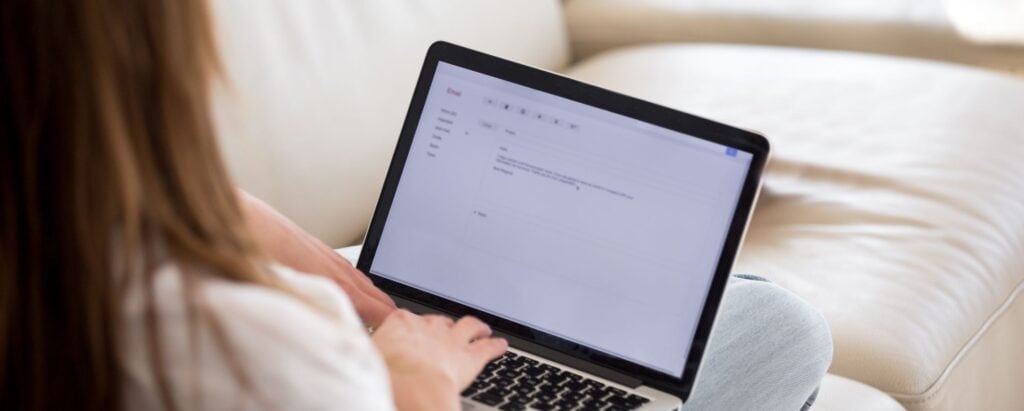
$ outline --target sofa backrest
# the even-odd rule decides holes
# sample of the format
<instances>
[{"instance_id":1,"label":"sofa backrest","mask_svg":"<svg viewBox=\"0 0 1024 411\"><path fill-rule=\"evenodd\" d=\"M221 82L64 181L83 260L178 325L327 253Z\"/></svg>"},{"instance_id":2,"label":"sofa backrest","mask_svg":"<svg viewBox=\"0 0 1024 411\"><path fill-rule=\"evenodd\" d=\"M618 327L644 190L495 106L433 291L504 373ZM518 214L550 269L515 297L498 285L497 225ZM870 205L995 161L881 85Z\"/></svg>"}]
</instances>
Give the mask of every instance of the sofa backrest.
<instances>
[{"instance_id":1,"label":"sofa backrest","mask_svg":"<svg viewBox=\"0 0 1024 411\"><path fill-rule=\"evenodd\" d=\"M360 241L370 217L410 99L420 65L430 43L442 39L556 71L568 62L568 48L560 0L438 0L325 0L319 1L213 0L212 9L226 79L215 89L213 112L225 157L238 185L282 211L312 233L335 247Z\"/></svg>"}]
</instances>

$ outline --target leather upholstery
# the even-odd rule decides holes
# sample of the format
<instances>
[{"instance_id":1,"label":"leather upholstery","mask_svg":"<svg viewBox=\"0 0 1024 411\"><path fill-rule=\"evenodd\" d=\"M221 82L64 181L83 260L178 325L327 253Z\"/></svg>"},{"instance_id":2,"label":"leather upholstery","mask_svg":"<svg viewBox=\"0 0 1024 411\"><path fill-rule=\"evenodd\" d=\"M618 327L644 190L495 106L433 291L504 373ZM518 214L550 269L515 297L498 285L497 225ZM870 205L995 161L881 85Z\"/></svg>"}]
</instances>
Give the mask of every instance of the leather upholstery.
<instances>
[{"instance_id":1,"label":"leather upholstery","mask_svg":"<svg viewBox=\"0 0 1024 411\"><path fill-rule=\"evenodd\" d=\"M426 49L434 40L448 40L549 69L559 69L567 62L568 52L560 3L553 1L509 2L497 0L395 1L354 0L338 1L212 0L227 83L217 90L215 113L227 160L241 186L296 220L296 222L330 244L343 245L360 241L378 194ZM523 29L523 21L530 21L529 29Z\"/></svg>"},{"instance_id":2,"label":"leather upholstery","mask_svg":"<svg viewBox=\"0 0 1024 411\"><path fill-rule=\"evenodd\" d=\"M799 0L568 0L566 7L567 20L571 34L574 55L581 57L618 46L657 42L715 42L793 46L870 52L944 60L1024 73L1024 47L1007 47L975 44L959 36L949 19L942 0L841 0L835 1Z\"/></svg>"},{"instance_id":3,"label":"leather upholstery","mask_svg":"<svg viewBox=\"0 0 1024 411\"><path fill-rule=\"evenodd\" d=\"M853 380L835 375L829 373L822 382L817 399L812 408L815 411L901 411L905 409L900 403L875 388Z\"/></svg>"},{"instance_id":4,"label":"leather upholstery","mask_svg":"<svg viewBox=\"0 0 1024 411\"><path fill-rule=\"evenodd\" d=\"M1024 162L1023 80L975 69L903 59L845 53L745 46L642 46L604 54L576 65L568 73L581 80L765 133L773 143L775 153L736 271L761 274L804 297L823 312L833 330L835 354L831 372L873 385L893 395L911 410L953 410L985 403L987 409L1024 409L1024 395L1019 388L1024 361L1024 319L1021 298L1024 279Z\"/></svg>"}]
</instances>

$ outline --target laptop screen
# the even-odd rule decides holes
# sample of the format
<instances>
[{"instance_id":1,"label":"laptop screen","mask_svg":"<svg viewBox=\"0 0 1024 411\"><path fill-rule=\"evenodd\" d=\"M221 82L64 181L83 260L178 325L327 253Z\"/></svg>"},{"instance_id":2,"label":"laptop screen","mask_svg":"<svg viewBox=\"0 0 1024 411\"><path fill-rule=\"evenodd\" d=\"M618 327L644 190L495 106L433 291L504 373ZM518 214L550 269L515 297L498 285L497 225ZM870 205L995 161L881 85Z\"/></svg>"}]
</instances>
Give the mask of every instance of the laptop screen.
<instances>
[{"instance_id":1,"label":"laptop screen","mask_svg":"<svg viewBox=\"0 0 1024 411\"><path fill-rule=\"evenodd\" d=\"M681 375L750 164L751 154L440 61L437 66L369 272L669 375Z\"/></svg>"}]
</instances>

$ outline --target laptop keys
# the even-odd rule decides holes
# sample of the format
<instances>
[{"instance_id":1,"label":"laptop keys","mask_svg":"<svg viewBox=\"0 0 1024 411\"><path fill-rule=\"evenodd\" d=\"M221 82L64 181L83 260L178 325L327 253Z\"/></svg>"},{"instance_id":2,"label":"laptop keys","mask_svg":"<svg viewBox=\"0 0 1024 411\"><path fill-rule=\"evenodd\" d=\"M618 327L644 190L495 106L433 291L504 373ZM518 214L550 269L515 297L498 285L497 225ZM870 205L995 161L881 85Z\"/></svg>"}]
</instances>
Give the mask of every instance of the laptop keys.
<instances>
[{"instance_id":1,"label":"laptop keys","mask_svg":"<svg viewBox=\"0 0 1024 411\"><path fill-rule=\"evenodd\" d=\"M533 393L537 392L536 386L519 384L512 388L512 391L517 394L526 398L529 398Z\"/></svg>"},{"instance_id":2,"label":"laptop keys","mask_svg":"<svg viewBox=\"0 0 1024 411\"><path fill-rule=\"evenodd\" d=\"M609 403L603 399L599 399L588 397L580 402L583 409L600 409L609 405Z\"/></svg>"},{"instance_id":3,"label":"laptop keys","mask_svg":"<svg viewBox=\"0 0 1024 411\"><path fill-rule=\"evenodd\" d=\"M545 404L549 404L553 402L558 398L558 394L549 390L541 391L531 397L538 403Z\"/></svg>"},{"instance_id":4,"label":"laptop keys","mask_svg":"<svg viewBox=\"0 0 1024 411\"><path fill-rule=\"evenodd\" d=\"M583 399L587 397L585 394L578 392L573 391L569 390L571 391L566 392L561 395L561 399L570 401L576 403Z\"/></svg>"},{"instance_id":5,"label":"laptop keys","mask_svg":"<svg viewBox=\"0 0 1024 411\"><path fill-rule=\"evenodd\" d=\"M567 377L558 373L549 373L541 377L546 381L551 384L555 385L559 385L568 380Z\"/></svg>"},{"instance_id":6,"label":"laptop keys","mask_svg":"<svg viewBox=\"0 0 1024 411\"><path fill-rule=\"evenodd\" d=\"M527 376L532 377L538 377L547 372L542 368L536 365L532 365L520 370L521 373Z\"/></svg>"},{"instance_id":7,"label":"laptop keys","mask_svg":"<svg viewBox=\"0 0 1024 411\"><path fill-rule=\"evenodd\" d=\"M527 376L522 377L517 380L518 385L536 388L546 381L539 378L535 378L527 375Z\"/></svg>"},{"instance_id":8,"label":"laptop keys","mask_svg":"<svg viewBox=\"0 0 1024 411\"><path fill-rule=\"evenodd\" d=\"M628 401L628 402L638 404L645 404L651 401L650 400L650 399L633 394L631 394L626 397Z\"/></svg>"},{"instance_id":9,"label":"laptop keys","mask_svg":"<svg viewBox=\"0 0 1024 411\"><path fill-rule=\"evenodd\" d=\"M479 394L471 398L486 405L496 406L505 402L504 397L494 395L488 392L484 392L486 393Z\"/></svg>"},{"instance_id":10,"label":"laptop keys","mask_svg":"<svg viewBox=\"0 0 1024 411\"><path fill-rule=\"evenodd\" d=\"M505 398L513 394L513 390L509 387L497 386L492 386L486 390L488 393L499 396Z\"/></svg>"},{"instance_id":11,"label":"laptop keys","mask_svg":"<svg viewBox=\"0 0 1024 411\"><path fill-rule=\"evenodd\" d=\"M648 402L648 399L582 376L508 351L504 356L486 365L482 373L461 395L484 404L497 407L502 410L522 410L526 409L553 410L593 409L604 410L635 409Z\"/></svg>"}]
</instances>

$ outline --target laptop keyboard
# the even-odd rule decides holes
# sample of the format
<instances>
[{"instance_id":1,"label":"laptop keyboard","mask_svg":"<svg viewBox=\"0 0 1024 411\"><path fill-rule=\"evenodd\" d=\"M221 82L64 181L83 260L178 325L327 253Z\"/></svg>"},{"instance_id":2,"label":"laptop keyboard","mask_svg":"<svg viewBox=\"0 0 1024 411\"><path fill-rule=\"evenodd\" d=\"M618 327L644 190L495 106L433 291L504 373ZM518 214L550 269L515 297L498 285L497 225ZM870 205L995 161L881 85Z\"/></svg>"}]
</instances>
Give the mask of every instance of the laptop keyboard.
<instances>
[{"instance_id":1,"label":"laptop keyboard","mask_svg":"<svg viewBox=\"0 0 1024 411\"><path fill-rule=\"evenodd\" d=\"M651 400L569 371L511 352L506 352L502 357L488 364L474 382L463 392L462 396L504 410L524 410L528 409L547 410L629 410L638 408Z\"/></svg>"}]
</instances>

